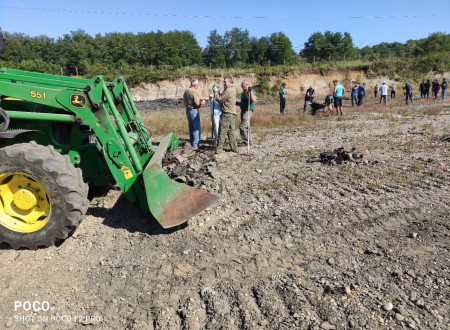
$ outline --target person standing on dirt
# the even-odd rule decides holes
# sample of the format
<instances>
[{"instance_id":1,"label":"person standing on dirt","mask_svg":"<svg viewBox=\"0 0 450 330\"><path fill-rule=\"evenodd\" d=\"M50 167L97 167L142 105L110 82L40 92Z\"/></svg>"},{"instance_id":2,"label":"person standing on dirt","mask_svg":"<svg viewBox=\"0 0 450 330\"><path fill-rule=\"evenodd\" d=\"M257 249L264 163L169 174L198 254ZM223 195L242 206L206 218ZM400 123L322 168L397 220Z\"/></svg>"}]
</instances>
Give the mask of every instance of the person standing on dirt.
<instances>
[{"instance_id":1,"label":"person standing on dirt","mask_svg":"<svg viewBox=\"0 0 450 330\"><path fill-rule=\"evenodd\" d=\"M362 105L364 97L365 97L366 90L365 83L361 84L363 85L359 85L357 92L358 96L358 104L356 105L360 106Z\"/></svg>"},{"instance_id":2,"label":"person standing on dirt","mask_svg":"<svg viewBox=\"0 0 450 330\"><path fill-rule=\"evenodd\" d=\"M357 93L357 92L359 85L360 84L356 83L355 86L352 87L351 92L351 103L353 108L354 104L356 105L358 104Z\"/></svg>"},{"instance_id":3,"label":"person standing on dirt","mask_svg":"<svg viewBox=\"0 0 450 330\"><path fill-rule=\"evenodd\" d=\"M396 93L396 87L393 83L390 87L391 91L391 99L395 99Z\"/></svg>"},{"instance_id":4,"label":"person standing on dirt","mask_svg":"<svg viewBox=\"0 0 450 330\"><path fill-rule=\"evenodd\" d=\"M312 103L314 102L315 92L315 91L313 87L314 86L310 86L307 90L305 94L304 107L304 112L306 112L307 108L307 106L308 102Z\"/></svg>"},{"instance_id":5,"label":"person standing on dirt","mask_svg":"<svg viewBox=\"0 0 450 330\"><path fill-rule=\"evenodd\" d=\"M429 93L431 85L429 78L425 84L424 89L425 87L424 94L424 99L426 95L427 100L428 98L429 100Z\"/></svg>"},{"instance_id":6,"label":"person standing on dirt","mask_svg":"<svg viewBox=\"0 0 450 330\"><path fill-rule=\"evenodd\" d=\"M190 87L185 90L183 97L188 122L189 132L189 137L190 145L195 148L199 147L201 133L201 129L199 109L202 105L205 105L205 101L201 101L197 90L199 86L199 81L195 79L191 80Z\"/></svg>"},{"instance_id":7,"label":"person standing on dirt","mask_svg":"<svg viewBox=\"0 0 450 330\"><path fill-rule=\"evenodd\" d=\"M288 85L284 82L283 81L282 85L279 90L280 106L280 113L283 114L285 113L286 99L286 85Z\"/></svg>"},{"instance_id":8,"label":"person standing on dirt","mask_svg":"<svg viewBox=\"0 0 450 330\"><path fill-rule=\"evenodd\" d=\"M413 89L412 85L407 82L405 82L405 86L403 88L405 91L406 98L405 100L407 105L409 99L412 104L413 102Z\"/></svg>"},{"instance_id":9,"label":"person standing on dirt","mask_svg":"<svg viewBox=\"0 0 450 330\"><path fill-rule=\"evenodd\" d=\"M440 86L438 79L435 79L432 84L432 95L433 95L436 100L437 98L437 96L439 92Z\"/></svg>"},{"instance_id":10,"label":"person standing on dirt","mask_svg":"<svg viewBox=\"0 0 450 330\"><path fill-rule=\"evenodd\" d=\"M448 83L446 78L443 78L441 86L442 90L442 99L445 100L446 98L446 93L448 85Z\"/></svg>"},{"instance_id":11,"label":"person standing on dirt","mask_svg":"<svg viewBox=\"0 0 450 330\"><path fill-rule=\"evenodd\" d=\"M214 85L213 87L213 91L215 95L215 99L220 106L222 113L219 126L219 137L216 152L219 153L223 152L223 148L227 135L229 140L231 149L234 152L238 153L238 148L236 139L235 128L236 119L237 115L236 110L236 90L233 86L233 82L232 78L228 76L229 77L225 77L223 81L224 89L222 93L219 92L219 88Z\"/></svg>"},{"instance_id":12,"label":"person standing on dirt","mask_svg":"<svg viewBox=\"0 0 450 330\"><path fill-rule=\"evenodd\" d=\"M210 114L213 127L213 135L215 140L218 140L219 132L220 119L222 112L219 105L212 95L209 96L210 104Z\"/></svg>"},{"instance_id":13,"label":"person standing on dirt","mask_svg":"<svg viewBox=\"0 0 450 330\"><path fill-rule=\"evenodd\" d=\"M326 96L324 104L328 107L327 108L331 114L332 111L332 108L334 100L333 96L334 95L330 94Z\"/></svg>"},{"instance_id":14,"label":"person standing on dirt","mask_svg":"<svg viewBox=\"0 0 450 330\"><path fill-rule=\"evenodd\" d=\"M379 91L380 89L380 102L378 103L382 103L383 102L386 106L387 104L387 92L388 88L385 81L384 81L382 85L381 84Z\"/></svg>"},{"instance_id":15,"label":"person standing on dirt","mask_svg":"<svg viewBox=\"0 0 450 330\"><path fill-rule=\"evenodd\" d=\"M252 89L251 85L248 81L244 81L240 84L243 91L241 95L241 99L239 103L241 111L241 122L239 127L241 139L243 140L243 145L247 146L247 143L252 146L252 139L250 129L250 120L255 109L255 103L257 99L255 91Z\"/></svg>"},{"instance_id":16,"label":"person standing on dirt","mask_svg":"<svg viewBox=\"0 0 450 330\"><path fill-rule=\"evenodd\" d=\"M374 88L374 96L376 99L378 92L379 88L377 84L376 84Z\"/></svg>"},{"instance_id":17,"label":"person standing on dirt","mask_svg":"<svg viewBox=\"0 0 450 330\"><path fill-rule=\"evenodd\" d=\"M334 103L336 110L336 115L339 115L339 113L342 117L342 102L343 94L345 90L344 87L340 84L338 84L338 80L334 80L333 82L334 86L334 93L333 91L334 99Z\"/></svg>"},{"instance_id":18,"label":"person standing on dirt","mask_svg":"<svg viewBox=\"0 0 450 330\"><path fill-rule=\"evenodd\" d=\"M420 92L420 96L421 98L425 98L425 80L422 80L422 82L419 86Z\"/></svg>"}]
</instances>

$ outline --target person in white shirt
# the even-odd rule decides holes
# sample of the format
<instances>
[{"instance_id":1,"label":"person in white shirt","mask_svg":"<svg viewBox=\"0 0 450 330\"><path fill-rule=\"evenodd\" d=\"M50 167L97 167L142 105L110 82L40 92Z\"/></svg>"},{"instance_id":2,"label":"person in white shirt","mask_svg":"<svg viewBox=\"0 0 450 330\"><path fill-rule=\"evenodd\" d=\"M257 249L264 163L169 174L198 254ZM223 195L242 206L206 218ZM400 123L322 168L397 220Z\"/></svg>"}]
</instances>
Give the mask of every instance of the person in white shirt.
<instances>
[{"instance_id":1,"label":"person in white shirt","mask_svg":"<svg viewBox=\"0 0 450 330\"><path fill-rule=\"evenodd\" d=\"M387 94L388 88L385 81L384 81L382 85L381 85L379 89L380 91L380 103L384 102L385 105L387 105Z\"/></svg>"}]
</instances>

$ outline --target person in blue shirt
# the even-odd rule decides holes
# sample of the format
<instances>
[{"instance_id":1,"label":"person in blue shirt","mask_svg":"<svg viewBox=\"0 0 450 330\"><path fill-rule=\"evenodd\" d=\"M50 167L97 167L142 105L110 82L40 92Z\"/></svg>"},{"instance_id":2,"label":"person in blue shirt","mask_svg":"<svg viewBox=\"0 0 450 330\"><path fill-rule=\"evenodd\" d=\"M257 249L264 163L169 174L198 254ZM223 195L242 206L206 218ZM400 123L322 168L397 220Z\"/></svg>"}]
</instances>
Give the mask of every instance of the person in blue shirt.
<instances>
[{"instance_id":1,"label":"person in blue shirt","mask_svg":"<svg viewBox=\"0 0 450 330\"><path fill-rule=\"evenodd\" d=\"M332 94L330 94L326 96L325 101L326 102L324 102L328 109L330 113L332 112L332 108L334 100L334 98Z\"/></svg>"},{"instance_id":2,"label":"person in blue shirt","mask_svg":"<svg viewBox=\"0 0 450 330\"><path fill-rule=\"evenodd\" d=\"M405 86L402 88L405 90L406 100L405 100L407 105L409 99L412 104L413 102L413 95L412 91L413 91L412 85L407 82L405 82Z\"/></svg>"},{"instance_id":3,"label":"person in blue shirt","mask_svg":"<svg viewBox=\"0 0 450 330\"><path fill-rule=\"evenodd\" d=\"M446 93L448 85L447 79L445 78L444 77L441 85L442 91L442 99L445 100L446 98Z\"/></svg>"},{"instance_id":4,"label":"person in blue shirt","mask_svg":"<svg viewBox=\"0 0 450 330\"><path fill-rule=\"evenodd\" d=\"M357 91L359 86L357 82L355 85L355 86L352 87L351 92L351 102L353 108L354 104L358 105L356 104L358 104L357 95Z\"/></svg>"},{"instance_id":5,"label":"person in blue shirt","mask_svg":"<svg viewBox=\"0 0 450 330\"><path fill-rule=\"evenodd\" d=\"M360 106L362 105L364 97L365 97L366 90L365 83L363 83L363 84L359 86L357 91L358 99L358 104L356 105Z\"/></svg>"},{"instance_id":6,"label":"person in blue shirt","mask_svg":"<svg viewBox=\"0 0 450 330\"><path fill-rule=\"evenodd\" d=\"M218 103L214 98L215 97L210 96L210 114L213 127L212 128L214 139L217 140L219 135L220 115L221 117L222 112Z\"/></svg>"},{"instance_id":7,"label":"person in blue shirt","mask_svg":"<svg viewBox=\"0 0 450 330\"><path fill-rule=\"evenodd\" d=\"M336 110L336 115L339 115L339 113L342 117L342 102L343 94L345 90L343 86L340 84L338 84L338 80L334 80L333 82L334 86L334 94L333 92L334 98L334 103Z\"/></svg>"}]
</instances>

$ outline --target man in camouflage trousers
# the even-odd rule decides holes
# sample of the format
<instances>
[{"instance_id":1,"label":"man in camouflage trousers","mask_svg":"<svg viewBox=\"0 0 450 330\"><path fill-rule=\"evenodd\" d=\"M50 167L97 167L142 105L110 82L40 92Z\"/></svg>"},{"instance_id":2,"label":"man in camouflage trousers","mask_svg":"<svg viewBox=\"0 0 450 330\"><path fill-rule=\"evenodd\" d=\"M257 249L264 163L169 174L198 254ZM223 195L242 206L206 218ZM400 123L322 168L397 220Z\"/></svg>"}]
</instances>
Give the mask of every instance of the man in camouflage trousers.
<instances>
[{"instance_id":1,"label":"man in camouflage trousers","mask_svg":"<svg viewBox=\"0 0 450 330\"><path fill-rule=\"evenodd\" d=\"M219 137L216 152L219 153L223 152L223 148L227 135L230 142L231 150L234 152L238 153L238 148L236 138L235 129L235 125L237 116L236 109L236 90L233 86L233 81L231 77L225 77L223 82L224 86L224 90L221 94L217 86L213 86L213 91L215 95L215 98L221 107L222 113L219 126Z\"/></svg>"}]
</instances>

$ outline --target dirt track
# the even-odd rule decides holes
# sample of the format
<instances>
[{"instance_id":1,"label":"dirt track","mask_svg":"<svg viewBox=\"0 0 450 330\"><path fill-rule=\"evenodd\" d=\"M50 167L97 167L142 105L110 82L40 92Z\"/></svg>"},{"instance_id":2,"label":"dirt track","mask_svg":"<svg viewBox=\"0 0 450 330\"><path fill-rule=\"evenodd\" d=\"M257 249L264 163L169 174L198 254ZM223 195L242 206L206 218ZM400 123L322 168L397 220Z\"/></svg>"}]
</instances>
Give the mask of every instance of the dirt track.
<instances>
[{"instance_id":1,"label":"dirt track","mask_svg":"<svg viewBox=\"0 0 450 330\"><path fill-rule=\"evenodd\" d=\"M425 104L418 102L406 112L402 106L388 111L373 108L368 112L346 112L344 117L317 117L313 128L258 130L252 157L227 153L219 158L223 179L222 199L218 203L192 219L187 227L171 232L164 232L124 199L118 190L113 190L105 197L92 199L89 214L74 235L59 246L36 251L0 249L0 328L77 328L82 325L93 328L178 329L294 329L343 329L347 328L386 329L390 328L447 329L450 323L450 247L450 143L444 139L450 132L450 104L435 103L440 110L427 112ZM364 155L364 163L329 166L305 162L309 157L341 146ZM14 309L15 301L48 301L52 309L34 313ZM85 319L92 314L98 318ZM20 316L34 317L22 320Z\"/></svg>"}]
</instances>

